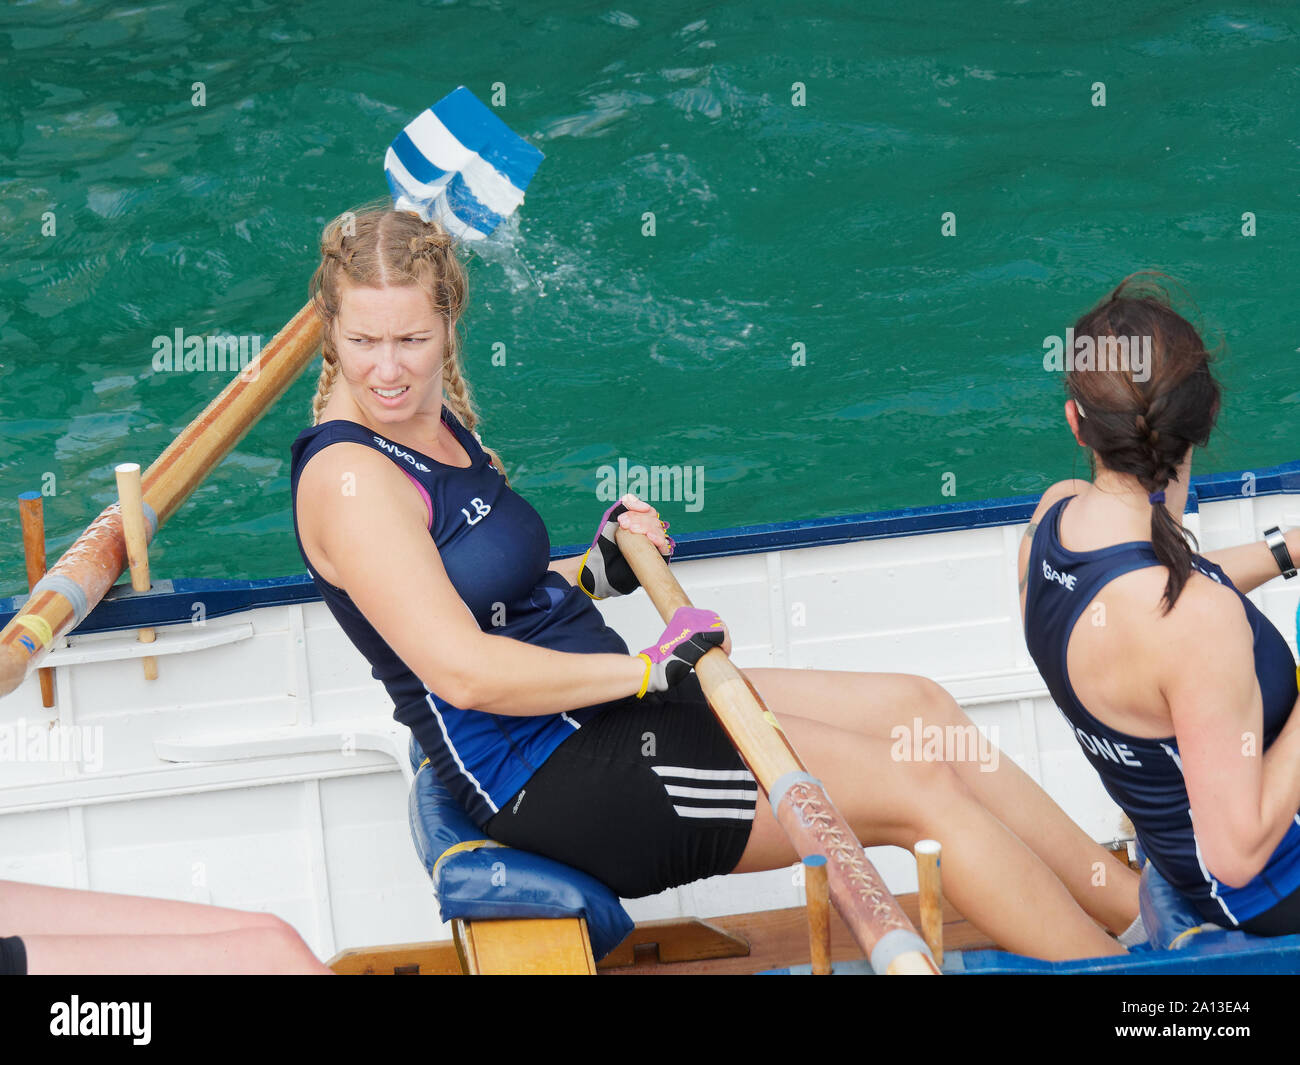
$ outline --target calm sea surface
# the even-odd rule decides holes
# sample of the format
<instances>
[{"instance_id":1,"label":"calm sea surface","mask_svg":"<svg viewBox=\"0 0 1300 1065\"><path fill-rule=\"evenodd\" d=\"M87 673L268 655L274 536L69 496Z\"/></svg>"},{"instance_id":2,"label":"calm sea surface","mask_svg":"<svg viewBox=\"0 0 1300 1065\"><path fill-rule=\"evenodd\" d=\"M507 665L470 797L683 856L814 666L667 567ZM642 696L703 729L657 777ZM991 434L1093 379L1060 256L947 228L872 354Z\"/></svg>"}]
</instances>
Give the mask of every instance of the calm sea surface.
<instances>
[{"instance_id":1,"label":"calm sea surface","mask_svg":"<svg viewBox=\"0 0 1300 1065\"><path fill-rule=\"evenodd\" d=\"M0 14L0 536L0 596L24 592L15 496L45 486L51 562L114 496L112 466L124 460L147 465L226 382L218 373L155 373L155 337L224 333L270 338L304 302L320 227L336 213L384 194L383 151L409 118L461 83L486 100L502 85L501 118L547 154L518 217L472 258L465 354L488 442L500 451L558 545L588 540L604 503L595 497L601 466L672 465L699 471L703 494L662 504L675 533L1030 492L1087 468L1061 420L1062 379L1043 370L1043 346L1129 271L1152 265L1179 276L1195 298L1229 398L1218 430L1197 471L1258 468L1300 457L1294 424L1300 393L1295 278L1300 267L1300 16L1283 4L839 3L492 3L41 3L8 3ZM308 420L318 362L238 446L154 543L154 576L256 577L301 572L289 508L288 445Z\"/></svg>"}]
</instances>

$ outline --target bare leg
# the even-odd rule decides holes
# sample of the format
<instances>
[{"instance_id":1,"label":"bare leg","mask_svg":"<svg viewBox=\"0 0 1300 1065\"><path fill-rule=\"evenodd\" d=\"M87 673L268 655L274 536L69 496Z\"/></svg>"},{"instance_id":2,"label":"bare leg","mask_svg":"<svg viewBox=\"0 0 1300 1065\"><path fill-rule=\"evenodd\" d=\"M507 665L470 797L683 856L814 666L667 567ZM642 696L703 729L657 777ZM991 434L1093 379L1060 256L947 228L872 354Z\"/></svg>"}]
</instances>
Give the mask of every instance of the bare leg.
<instances>
[{"instance_id":1,"label":"bare leg","mask_svg":"<svg viewBox=\"0 0 1300 1065\"><path fill-rule=\"evenodd\" d=\"M0 881L0 930L11 928L16 931L8 934L47 935L143 934L147 935L184 934L230 931L243 928L270 927L283 923L274 915L171 900L56 887L11 881Z\"/></svg>"},{"instance_id":2,"label":"bare leg","mask_svg":"<svg viewBox=\"0 0 1300 1065\"><path fill-rule=\"evenodd\" d=\"M330 970L317 960L290 926L279 928L248 928L224 932L188 935L131 935L23 936L28 958L28 972L34 975L249 974L331 974Z\"/></svg>"},{"instance_id":3,"label":"bare leg","mask_svg":"<svg viewBox=\"0 0 1300 1065\"><path fill-rule=\"evenodd\" d=\"M1052 960L1124 953L1122 948L1081 910L1059 879L972 794L955 772L943 762L901 762L890 758L890 743L815 721L777 713L788 736L863 842L870 845L892 844L910 849L920 838L933 837L944 842L945 892L966 918L1006 949ZM749 842L735 871L746 872L785 867L797 858L766 802L759 802Z\"/></svg>"},{"instance_id":4,"label":"bare leg","mask_svg":"<svg viewBox=\"0 0 1300 1065\"><path fill-rule=\"evenodd\" d=\"M1085 834L1013 760L1003 755L992 760L975 756L948 762L979 802L1027 845L1060 878L1079 905L1113 932L1123 932L1137 916L1139 876ZM789 713L852 730L880 740L889 740L895 726L904 726L910 735L917 717L926 725L973 727L972 722L943 687L925 678L909 675L778 669L745 670L771 710L779 716ZM937 836L946 848L949 841Z\"/></svg>"},{"instance_id":5,"label":"bare leg","mask_svg":"<svg viewBox=\"0 0 1300 1065\"><path fill-rule=\"evenodd\" d=\"M70 973L201 972L328 972L289 924L274 915L168 900L53 887L0 880L0 935L22 935L28 954L29 971Z\"/></svg>"}]
</instances>

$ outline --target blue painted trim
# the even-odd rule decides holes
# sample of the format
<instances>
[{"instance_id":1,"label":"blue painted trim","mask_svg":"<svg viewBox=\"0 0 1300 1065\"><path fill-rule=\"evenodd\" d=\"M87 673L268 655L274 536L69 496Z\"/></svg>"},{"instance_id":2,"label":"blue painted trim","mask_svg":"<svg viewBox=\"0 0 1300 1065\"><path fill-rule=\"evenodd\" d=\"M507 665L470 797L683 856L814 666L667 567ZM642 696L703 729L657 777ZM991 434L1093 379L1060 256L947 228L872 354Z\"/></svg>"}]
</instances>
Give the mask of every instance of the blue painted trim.
<instances>
[{"instance_id":1,"label":"blue painted trim","mask_svg":"<svg viewBox=\"0 0 1300 1065\"><path fill-rule=\"evenodd\" d=\"M922 534L1027 523L1041 496L1033 495L944 504L836 517L747 526L676 537L675 559L706 559ZM126 584L115 589L76 629L77 634L191 622L195 603L202 603L207 617L217 617L253 608L319 601L312 579L305 574L251 581L185 579L163 582L160 590L134 594ZM1296 461L1256 471L1243 471L1193 477L1187 511L1194 514L1202 502L1241 497L1247 472L1254 477L1253 494L1259 496L1300 492L1300 461ZM26 596L0 600L0 628L9 622ZM558 559L583 554L588 544L552 547L551 558Z\"/></svg>"},{"instance_id":2,"label":"blue painted trim","mask_svg":"<svg viewBox=\"0 0 1300 1065\"><path fill-rule=\"evenodd\" d=\"M1080 974L1241 975L1293 975L1300 972L1300 935L1289 935L1270 939L1251 937L1239 932L1202 933L1214 940L1201 946L1194 941L1184 949L1134 952L1127 955L1100 958L1052 962L990 950L962 952L963 966L952 975L1014 975L1027 974L1050 975Z\"/></svg>"},{"instance_id":3,"label":"blue painted trim","mask_svg":"<svg viewBox=\"0 0 1300 1065\"><path fill-rule=\"evenodd\" d=\"M1145 951L1110 957L1053 962L989 950L945 951L943 970L944 975L971 976L998 975L1262 975L1293 975L1300 971L1300 934L1261 940L1235 932L1223 934L1213 945L1197 948L1194 943L1182 949L1170 951ZM869 975L872 971L866 961L834 962L834 975ZM801 965L763 971L760 975L809 975L811 966ZM1196 1023L1182 1020L1182 1014L1154 1021L1149 1017L1142 1023L1169 1024Z\"/></svg>"},{"instance_id":4,"label":"blue painted trim","mask_svg":"<svg viewBox=\"0 0 1300 1065\"><path fill-rule=\"evenodd\" d=\"M191 623L195 617L195 605L202 603L204 617L214 618L254 608L319 601L320 597L310 576L304 574L288 577L238 581L194 579L155 582L155 587L146 593L133 592L129 584L117 585L74 631L78 634L174 624ZM7 625L27 596L0 599L0 628Z\"/></svg>"}]
</instances>

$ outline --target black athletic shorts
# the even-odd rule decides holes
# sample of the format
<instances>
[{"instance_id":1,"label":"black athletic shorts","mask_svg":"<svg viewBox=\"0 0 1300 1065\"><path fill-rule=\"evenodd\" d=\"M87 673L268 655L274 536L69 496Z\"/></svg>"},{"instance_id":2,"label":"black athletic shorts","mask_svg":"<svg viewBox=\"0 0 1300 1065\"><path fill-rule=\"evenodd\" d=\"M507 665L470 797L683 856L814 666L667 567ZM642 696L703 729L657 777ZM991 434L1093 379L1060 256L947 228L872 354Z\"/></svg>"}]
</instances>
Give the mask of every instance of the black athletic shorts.
<instances>
[{"instance_id":1,"label":"black athletic shorts","mask_svg":"<svg viewBox=\"0 0 1300 1065\"><path fill-rule=\"evenodd\" d=\"M0 937L0 975L27 975L27 961L25 945L20 937Z\"/></svg>"},{"instance_id":2,"label":"black athletic shorts","mask_svg":"<svg viewBox=\"0 0 1300 1065\"><path fill-rule=\"evenodd\" d=\"M502 809L487 822L486 832L500 843L539 853L591 874L624 898L639 898L713 875L730 873L738 863L749 837L760 789L705 701L693 674L668 691L625 700L600 713L565 740Z\"/></svg>"}]
</instances>

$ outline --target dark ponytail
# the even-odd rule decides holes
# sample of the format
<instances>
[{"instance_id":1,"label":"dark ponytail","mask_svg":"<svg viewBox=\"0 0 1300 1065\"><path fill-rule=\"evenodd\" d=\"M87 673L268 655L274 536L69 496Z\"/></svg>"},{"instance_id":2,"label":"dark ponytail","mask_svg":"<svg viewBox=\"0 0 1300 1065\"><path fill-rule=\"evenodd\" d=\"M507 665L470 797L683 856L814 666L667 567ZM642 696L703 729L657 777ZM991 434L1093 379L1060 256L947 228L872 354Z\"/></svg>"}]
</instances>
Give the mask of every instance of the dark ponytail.
<instances>
[{"instance_id":1,"label":"dark ponytail","mask_svg":"<svg viewBox=\"0 0 1300 1065\"><path fill-rule=\"evenodd\" d=\"M1075 339L1090 337L1097 352L1108 350L1114 360L1117 338L1128 343L1128 367L1108 365L1100 355L1094 364L1068 370L1067 391L1082 409L1079 437L1109 471L1134 476L1153 499L1151 523L1152 548L1169 573L1162 602L1163 613L1172 609L1191 574L1196 539L1163 504L1163 494L1190 447L1207 444L1220 406L1220 389L1210 370L1210 356L1196 330L1171 307L1168 295L1156 279L1164 276L1145 272L1127 277L1106 300L1083 316L1074 326ZM1136 342L1146 354L1142 373L1138 373L1138 356L1130 348Z\"/></svg>"}]
</instances>

